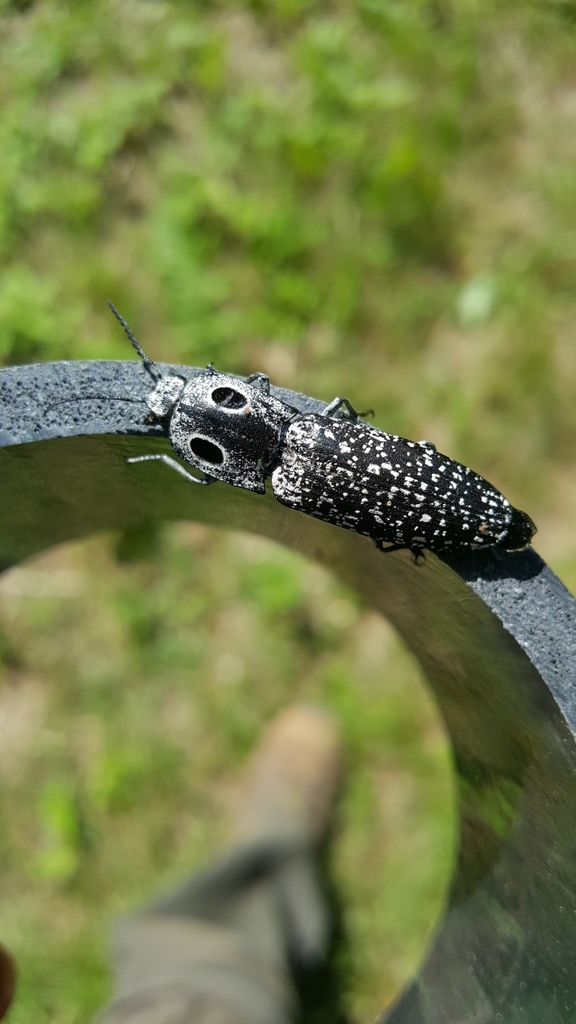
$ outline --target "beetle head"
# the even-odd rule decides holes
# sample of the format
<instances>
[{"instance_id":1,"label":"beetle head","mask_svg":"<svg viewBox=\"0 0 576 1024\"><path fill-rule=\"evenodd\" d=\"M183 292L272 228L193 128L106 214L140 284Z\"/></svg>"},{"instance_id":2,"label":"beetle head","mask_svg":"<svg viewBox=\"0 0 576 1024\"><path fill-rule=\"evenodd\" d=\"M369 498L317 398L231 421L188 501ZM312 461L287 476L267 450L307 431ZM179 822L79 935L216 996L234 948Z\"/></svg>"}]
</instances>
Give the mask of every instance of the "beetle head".
<instances>
[{"instance_id":1,"label":"beetle head","mask_svg":"<svg viewBox=\"0 0 576 1024\"><path fill-rule=\"evenodd\" d=\"M147 397L146 403L153 416L159 419L164 419L171 415L179 399L186 384L185 379L175 375L168 375L159 379L156 385Z\"/></svg>"},{"instance_id":2,"label":"beetle head","mask_svg":"<svg viewBox=\"0 0 576 1024\"><path fill-rule=\"evenodd\" d=\"M173 449L182 460L199 469L208 477L260 493L265 493L265 478L271 471L281 441L283 427L296 415L296 410L271 396L269 377L258 372L245 380L217 372L212 365L189 380L175 375L163 376L158 366L146 355L126 321L110 301L110 308L121 324L155 384L145 403L154 417L168 422L169 436Z\"/></svg>"},{"instance_id":3,"label":"beetle head","mask_svg":"<svg viewBox=\"0 0 576 1024\"><path fill-rule=\"evenodd\" d=\"M181 385L169 422L169 436L175 452L183 460L215 479L259 493L265 493L265 478L269 473L281 440L283 426L293 418L295 410L269 395L269 378L262 374L256 374L245 380L209 368L185 383L176 378L166 378L157 385L150 397L150 409L153 397L158 406L167 401L169 386L176 394L176 385L167 385L170 379L180 381Z\"/></svg>"}]
</instances>

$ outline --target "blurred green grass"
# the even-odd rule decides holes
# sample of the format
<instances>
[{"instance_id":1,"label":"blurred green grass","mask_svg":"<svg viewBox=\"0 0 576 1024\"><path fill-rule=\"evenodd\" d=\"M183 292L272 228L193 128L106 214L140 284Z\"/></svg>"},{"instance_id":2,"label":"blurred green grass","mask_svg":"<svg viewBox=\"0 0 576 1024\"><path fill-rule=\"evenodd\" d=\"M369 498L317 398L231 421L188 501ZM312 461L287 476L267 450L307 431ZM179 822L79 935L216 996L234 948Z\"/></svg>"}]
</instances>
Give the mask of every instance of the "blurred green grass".
<instances>
[{"instance_id":1,"label":"blurred green grass","mask_svg":"<svg viewBox=\"0 0 576 1024\"><path fill-rule=\"evenodd\" d=\"M415 665L385 622L365 609L323 570L263 539L219 534L195 525L168 528L146 561L118 562L118 544L105 537L55 550L6 575L0 587L0 614L5 664L0 695L0 935L19 960L23 982L10 1021L86 1021L107 994L106 943L112 915L139 904L205 862L225 842L239 786L238 771L269 718L291 701L312 701L332 709L343 727L348 774L331 869L344 905L350 943L342 952L340 966L351 1012L363 1018L371 1017L393 995L418 961L443 904L453 851L452 785L444 732Z\"/></svg>"},{"instance_id":2,"label":"blurred green grass","mask_svg":"<svg viewBox=\"0 0 576 1024\"><path fill-rule=\"evenodd\" d=\"M109 297L121 308L152 357L249 373L264 369L278 383L328 399L343 392L359 407L374 407L376 424L410 437L429 437L445 452L474 466L538 521L536 548L575 587L576 313L576 7L573 0L106 0L3 0L0 4L0 359L6 363L68 358L130 358L132 353L105 306ZM262 541L180 527L97 540L50 554L5 580L0 591L1 935L21 960L21 988L11 1021L86 1022L107 991L105 936L111 916L204 861L225 838L239 768L269 716L293 698L320 700L336 710L345 731L351 767L333 868L344 895L351 943L342 965L351 1013L366 1020L391 998L422 956L449 879L453 837L452 795L447 744L415 666L389 630L318 569ZM386 673L386 692L372 681Z\"/></svg>"}]
</instances>

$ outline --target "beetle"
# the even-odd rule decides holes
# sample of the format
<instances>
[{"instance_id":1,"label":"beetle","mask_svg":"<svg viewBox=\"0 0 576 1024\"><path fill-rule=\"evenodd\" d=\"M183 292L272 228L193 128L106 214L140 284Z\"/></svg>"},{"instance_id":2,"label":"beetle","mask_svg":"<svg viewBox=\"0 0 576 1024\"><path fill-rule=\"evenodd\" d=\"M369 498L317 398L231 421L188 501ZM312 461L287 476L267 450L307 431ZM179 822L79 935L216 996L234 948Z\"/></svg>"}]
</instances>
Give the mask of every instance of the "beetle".
<instances>
[{"instance_id":1,"label":"beetle","mask_svg":"<svg viewBox=\"0 0 576 1024\"><path fill-rule=\"evenodd\" d=\"M507 552L525 548L536 531L530 516L512 506L498 490L471 469L439 453L430 441L416 442L382 431L364 421L346 398L337 397L320 413L302 413L271 394L269 376L259 372L245 379L219 372L211 365L190 379L172 374L164 375L139 345L126 321L110 302L111 309L123 327L155 383L146 401L151 417L166 425L174 454L203 474L198 478L168 454L150 454L127 459L130 464L158 459L193 483L206 485L219 480L263 495L269 476L274 496L281 504L313 517L366 536L384 553L409 548L416 560L425 549L435 552L489 548Z\"/></svg>"}]
</instances>

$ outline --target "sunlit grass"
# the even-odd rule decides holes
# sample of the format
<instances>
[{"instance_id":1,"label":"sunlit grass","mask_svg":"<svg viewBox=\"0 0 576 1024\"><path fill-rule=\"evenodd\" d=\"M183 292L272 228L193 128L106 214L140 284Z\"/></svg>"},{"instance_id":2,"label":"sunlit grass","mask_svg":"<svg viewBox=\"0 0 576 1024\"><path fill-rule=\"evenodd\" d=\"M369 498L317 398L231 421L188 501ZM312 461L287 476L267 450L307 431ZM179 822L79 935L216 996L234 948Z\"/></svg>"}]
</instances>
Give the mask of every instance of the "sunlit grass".
<instances>
[{"instance_id":1,"label":"sunlit grass","mask_svg":"<svg viewBox=\"0 0 576 1024\"><path fill-rule=\"evenodd\" d=\"M322 570L264 540L213 534L202 527L168 528L147 563L118 564L106 539L61 549L5 576L0 601L6 664L0 702L2 809L3 820L1 932L21 964L21 990L12 1020L85 1020L106 993L105 940L113 914L135 905L202 864L224 843L233 817L239 769L270 716L291 701L314 701L332 709L341 725L347 752L347 777L333 857L333 871L343 900L349 941L341 967L349 1006L364 1018L373 1017L414 970L445 899L454 841L450 766L445 738L419 672L386 623L367 611Z\"/></svg>"},{"instance_id":2,"label":"sunlit grass","mask_svg":"<svg viewBox=\"0 0 576 1024\"><path fill-rule=\"evenodd\" d=\"M573 1L325 0L96 0L88 5L66 0L0 3L0 357L4 363L66 358L130 358L127 342L106 308L109 297L123 310L152 357L243 372L268 371L276 382L328 399L344 392L359 408L374 407L376 425L413 437L424 437L486 475L539 523L536 545L570 586L576 586L574 457L576 453L575 24ZM12 1022L87 1022L108 989L105 936L114 915L201 864L224 842L242 763L270 716L292 699L318 700L335 710L344 730L350 768L334 865L352 941L341 965L351 1010L365 1021L374 1016L415 968L442 905L452 857L453 829L450 772L445 738L416 668L391 631L318 569L264 542L179 527L92 542L50 554L0 584L0 812L3 816L0 934L20 959L21 984Z\"/></svg>"}]
</instances>

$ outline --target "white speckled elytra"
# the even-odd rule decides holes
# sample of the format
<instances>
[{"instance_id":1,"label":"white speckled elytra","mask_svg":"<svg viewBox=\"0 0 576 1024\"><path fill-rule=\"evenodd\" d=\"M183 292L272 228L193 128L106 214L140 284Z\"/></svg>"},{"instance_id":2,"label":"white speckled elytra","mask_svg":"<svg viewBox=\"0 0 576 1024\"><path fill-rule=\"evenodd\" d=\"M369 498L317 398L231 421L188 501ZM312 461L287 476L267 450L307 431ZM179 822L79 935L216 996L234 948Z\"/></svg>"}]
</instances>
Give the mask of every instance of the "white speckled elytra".
<instances>
[{"instance_id":1,"label":"white speckled elytra","mask_svg":"<svg viewBox=\"0 0 576 1024\"><path fill-rule=\"evenodd\" d=\"M514 508L491 484L470 469L437 452L435 446L426 441L414 442L385 432L363 422L347 400L338 397L320 413L302 413L271 395L269 377L258 373L245 380L218 372L211 366L189 380L172 375L162 376L156 365L145 355L122 316L110 304L156 383L146 402L152 416L166 423L173 450L182 461L203 472L200 479L168 455L143 455L128 462L161 460L194 483L207 484L217 480L263 494L270 476L275 499L292 509L369 537L383 552L407 548L416 555L425 549L437 552L491 547L509 551L526 547L536 530L528 514Z\"/></svg>"}]
</instances>

